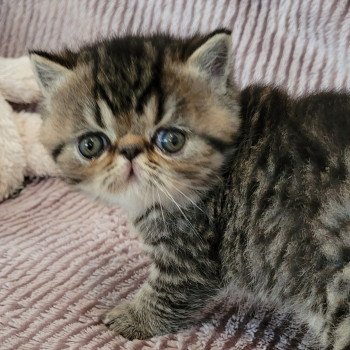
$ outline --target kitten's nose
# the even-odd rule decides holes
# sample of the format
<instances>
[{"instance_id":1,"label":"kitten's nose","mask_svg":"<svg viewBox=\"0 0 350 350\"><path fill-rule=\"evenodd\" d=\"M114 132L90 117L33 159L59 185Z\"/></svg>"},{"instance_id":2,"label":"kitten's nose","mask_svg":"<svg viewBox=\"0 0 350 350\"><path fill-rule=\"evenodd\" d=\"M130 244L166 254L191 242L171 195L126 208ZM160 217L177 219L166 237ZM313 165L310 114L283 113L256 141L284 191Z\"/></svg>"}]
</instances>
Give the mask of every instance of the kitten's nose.
<instances>
[{"instance_id":1,"label":"kitten's nose","mask_svg":"<svg viewBox=\"0 0 350 350\"><path fill-rule=\"evenodd\" d=\"M121 149L120 150L120 154L122 155L130 161L136 157L136 156L142 152L142 147L139 145L127 145L129 146L125 146Z\"/></svg>"}]
</instances>

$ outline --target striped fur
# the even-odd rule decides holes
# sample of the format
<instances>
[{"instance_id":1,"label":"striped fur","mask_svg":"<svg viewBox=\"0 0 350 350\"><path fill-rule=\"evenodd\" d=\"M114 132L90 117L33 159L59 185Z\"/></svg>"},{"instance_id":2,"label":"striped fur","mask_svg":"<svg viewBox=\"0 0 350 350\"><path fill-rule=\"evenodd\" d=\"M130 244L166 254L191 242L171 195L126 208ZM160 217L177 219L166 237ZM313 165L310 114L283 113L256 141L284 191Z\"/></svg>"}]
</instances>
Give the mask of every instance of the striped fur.
<instances>
[{"instance_id":1,"label":"striped fur","mask_svg":"<svg viewBox=\"0 0 350 350\"><path fill-rule=\"evenodd\" d=\"M202 309L226 287L233 287L259 302L265 301L296 314L313 329L321 344L332 350L347 350L350 346L350 184L349 180L350 162L350 96L344 92L324 92L294 99L275 87L252 85L239 92L230 78L230 31L221 29L204 36L196 35L184 40L164 35L113 38L82 49L78 52L48 53L33 51L31 56L44 96L44 119L42 131L44 145L57 153L56 162L69 182L73 176L80 178L78 187L98 198L122 205L145 243L152 262L149 278L131 301L118 305L103 317L103 322L111 329L129 339L142 339L177 331L196 322ZM106 140L105 149L88 161L76 146L84 135L94 132L104 133ZM168 153L158 144L159 132L180 132L185 142L176 153Z\"/></svg>"}]
</instances>

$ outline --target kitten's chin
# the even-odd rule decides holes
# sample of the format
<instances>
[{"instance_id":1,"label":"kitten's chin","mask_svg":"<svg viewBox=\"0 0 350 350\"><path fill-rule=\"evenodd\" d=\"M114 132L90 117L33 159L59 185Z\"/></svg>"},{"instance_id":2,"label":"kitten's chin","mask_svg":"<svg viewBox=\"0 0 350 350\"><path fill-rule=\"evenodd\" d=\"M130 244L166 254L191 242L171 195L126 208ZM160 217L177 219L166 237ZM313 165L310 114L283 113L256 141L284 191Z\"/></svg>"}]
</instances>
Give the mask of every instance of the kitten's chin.
<instances>
[{"instance_id":1,"label":"kitten's chin","mask_svg":"<svg viewBox=\"0 0 350 350\"><path fill-rule=\"evenodd\" d=\"M119 187L118 192L109 192L92 184L81 184L77 185L78 189L84 192L91 197L106 204L119 206L126 212L130 219L136 218L144 212L148 208L154 204L151 199L152 197L143 189L141 184L135 176L129 176Z\"/></svg>"},{"instance_id":2,"label":"kitten's chin","mask_svg":"<svg viewBox=\"0 0 350 350\"><path fill-rule=\"evenodd\" d=\"M142 196L135 194L136 190L128 189L123 191L117 195L110 195L108 199L109 203L111 203L120 206L127 214L132 220L142 214L146 209L153 205L152 201L148 200L148 197L146 193ZM136 187L136 184L129 184L128 188L129 187Z\"/></svg>"}]
</instances>

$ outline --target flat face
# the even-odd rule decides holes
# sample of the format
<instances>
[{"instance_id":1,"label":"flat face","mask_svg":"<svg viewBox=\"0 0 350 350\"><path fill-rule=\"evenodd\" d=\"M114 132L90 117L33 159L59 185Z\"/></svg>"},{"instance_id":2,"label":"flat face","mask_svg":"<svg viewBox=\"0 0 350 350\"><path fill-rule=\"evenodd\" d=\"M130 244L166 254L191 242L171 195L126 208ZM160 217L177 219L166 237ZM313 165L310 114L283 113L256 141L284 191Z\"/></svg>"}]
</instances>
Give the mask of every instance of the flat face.
<instances>
[{"instance_id":1,"label":"flat face","mask_svg":"<svg viewBox=\"0 0 350 350\"><path fill-rule=\"evenodd\" d=\"M191 41L183 41L165 37L136 38L129 37L100 43L68 57L75 63L65 63L64 52L54 64L59 76L46 94L44 105L46 114L41 135L42 142L50 150L61 169L64 178L97 197L123 205L130 211L137 213L157 203L164 207L181 206L197 201L200 196L220 180L220 174L225 158L225 153L234 140L239 124L233 101L228 98L233 94L226 89L223 98L211 82L219 79L202 72L197 63L205 53L206 40L196 38ZM200 50L199 54L191 62L191 56ZM217 61L213 61L216 65L214 75L218 70Z\"/></svg>"}]
</instances>

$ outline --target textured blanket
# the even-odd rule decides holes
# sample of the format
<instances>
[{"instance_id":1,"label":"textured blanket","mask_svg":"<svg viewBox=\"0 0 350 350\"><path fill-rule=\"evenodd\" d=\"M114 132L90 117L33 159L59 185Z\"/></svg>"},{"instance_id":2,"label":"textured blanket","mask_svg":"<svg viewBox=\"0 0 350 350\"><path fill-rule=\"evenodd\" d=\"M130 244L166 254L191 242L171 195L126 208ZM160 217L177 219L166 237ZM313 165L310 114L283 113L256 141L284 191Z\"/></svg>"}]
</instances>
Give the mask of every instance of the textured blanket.
<instances>
[{"instance_id":1,"label":"textured blanket","mask_svg":"<svg viewBox=\"0 0 350 350\"><path fill-rule=\"evenodd\" d=\"M0 349L225 349L294 349L317 349L310 336L291 316L270 310L267 306L259 305L253 310L239 304L233 299L218 303L211 314L197 326L177 334L153 338L147 341L127 341L119 336L115 336L98 321L99 316L114 304L132 296L147 276L149 262L142 252L141 242L129 229L125 218L118 208L106 207L92 202L53 178L36 182L27 187L18 198L0 203ZM270 82L285 86L293 95L321 89L350 88L350 1L340 0L240 0L113 0L0 0L0 56L18 56L24 54L27 48L57 49L67 45L72 46L114 33L167 31L184 36L197 31L206 32L219 27L227 27L233 30L233 42L235 77L240 87L255 81Z\"/></svg>"}]
</instances>

